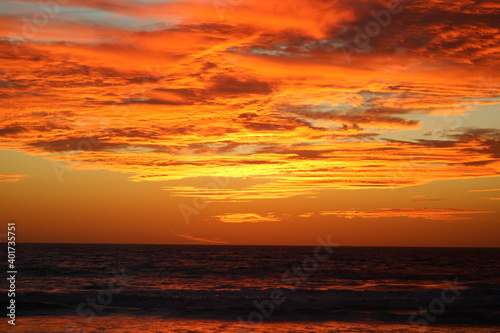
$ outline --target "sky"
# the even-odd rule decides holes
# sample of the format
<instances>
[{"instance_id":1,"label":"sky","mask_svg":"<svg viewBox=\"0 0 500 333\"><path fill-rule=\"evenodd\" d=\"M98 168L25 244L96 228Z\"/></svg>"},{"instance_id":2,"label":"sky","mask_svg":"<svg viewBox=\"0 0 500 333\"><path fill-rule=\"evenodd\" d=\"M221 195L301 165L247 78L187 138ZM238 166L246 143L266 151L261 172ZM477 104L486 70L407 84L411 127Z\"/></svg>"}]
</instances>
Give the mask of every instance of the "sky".
<instances>
[{"instance_id":1,"label":"sky","mask_svg":"<svg viewBox=\"0 0 500 333\"><path fill-rule=\"evenodd\" d=\"M185 1L111 0L2 0L0 18L0 222L16 221L18 242L176 244L314 245L318 237L331 236L332 241L344 246L433 246L500 247L500 131L499 102L500 5L494 0L423 1L371 0L189 0Z\"/></svg>"}]
</instances>

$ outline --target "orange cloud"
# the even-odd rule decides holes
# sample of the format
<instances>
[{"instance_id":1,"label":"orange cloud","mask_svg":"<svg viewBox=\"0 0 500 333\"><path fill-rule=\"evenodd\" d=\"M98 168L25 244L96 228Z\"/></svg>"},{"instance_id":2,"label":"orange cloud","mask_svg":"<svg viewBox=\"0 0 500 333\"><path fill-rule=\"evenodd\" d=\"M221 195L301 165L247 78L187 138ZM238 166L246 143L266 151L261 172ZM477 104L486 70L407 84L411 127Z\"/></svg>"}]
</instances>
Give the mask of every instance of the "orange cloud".
<instances>
[{"instance_id":1,"label":"orange cloud","mask_svg":"<svg viewBox=\"0 0 500 333\"><path fill-rule=\"evenodd\" d=\"M263 198L283 198L300 195L314 197L319 190L335 188L384 188L416 185L442 179L472 178L499 175L500 137L495 129L457 127L438 136L420 132L447 116L465 116L478 106L498 104L498 84L491 72L498 68L498 31L494 9L489 5L459 1L444 8L440 1L430 1L425 5L404 0L404 9L364 47L346 58L345 50L356 46L356 30L374 20L372 12L384 11L389 2L360 0L352 2L311 0L233 2L224 8L215 8L212 1L174 1L163 3L101 0L97 1L69 0L63 8L86 7L106 14L109 19L96 25L91 17L76 19L62 10L28 38L22 35L23 24L32 13L2 16L0 54L5 59L0 78L0 148L46 155L58 166L86 170L104 169L130 173L133 181L163 181L171 195L189 197L203 196L210 201L250 201ZM192 181L210 175L251 180L243 185L234 183L225 188L204 188L202 182ZM131 26L123 25L124 16L135 20ZM22 38L8 40L11 31Z\"/></svg>"},{"instance_id":2,"label":"orange cloud","mask_svg":"<svg viewBox=\"0 0 500 333\"><path fill-rule=\"evenodd\" d=\"M212 239L197 237L187 234L175 234L174 232L174 235L179 237L194 241L203 242L203 243L222 244L227 244L228 242L223 240L217 239Z\"/></svg>"},{"instance_id":3,"label":"orange cloud","mask_svg":"<svg viewBox=\"0 0 500 333\"><path fill-rule=\"evenodd\" d=\"M366 218L370 219L398 217L417 218L421 218L429 220L442 220L447 221L471 219L470 217L458 216L456 215L469 214L475 214L494 213L494 211L466 210L462 209L445 209L423 208L397 208L393 209L389 208L380 208L380 209L369 211L348 210L342 211L322 211L317 214L321 216L335 216L349 219L356 218Z\"/></svg>"},{"instance_id":4,"label":"orange cloud","mask_svg":"<svg viewBox=\"0 0 500 333\"><path fill-rule=\"evenodd\" d=\"M479 189L477 190L468 190L468 192L485 192L496 191L500 191L500 189Z\"/></svg>"},{"instance_id":5,"label":"orange cloud","mask_svg":"<svg viewBox=\"0 0 500 333\"><path fill-rule=\"evenodd\" d=\"M23 179L27 175L13 174L0 174L0 182L4 182L19 181Z\"/></svg>"},{"instance_id":6,"label":"orange cloud","mask_svg":"<svg viewBox=\"0 0 500 333\"><path fill-rule=\"evenodd\" d=\"M438 197L430 196L412 196L412 202L422 202L435 201L439 201L444 200L446 199Z\"/></svg>"},{"instance_id":7,"label":"orange cloud","mask_svg":"<svg viewBox=\"0 0 500 333\"><path fill-rule=\"evenodd\" d=\"M229 213L215 216L220 222L229 223L249 223L270 222L276 222L282 220L272 214L268 214L264 216L258 214L252 213Z\"/></svg>"}]
</instances>

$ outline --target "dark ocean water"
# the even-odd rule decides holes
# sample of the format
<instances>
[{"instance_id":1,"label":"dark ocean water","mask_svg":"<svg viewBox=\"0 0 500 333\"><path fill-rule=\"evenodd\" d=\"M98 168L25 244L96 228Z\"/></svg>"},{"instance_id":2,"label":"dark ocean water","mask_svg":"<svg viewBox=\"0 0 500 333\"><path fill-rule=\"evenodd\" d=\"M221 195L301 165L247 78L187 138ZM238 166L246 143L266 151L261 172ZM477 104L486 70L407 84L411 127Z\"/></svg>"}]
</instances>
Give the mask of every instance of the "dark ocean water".
<instances>
[{"instance_id":1,"label":"dark ocean water","mask_svg":"<svg viewBox=\"0 0 500 333\"><path fill-rule=\"evenodd\" d=\"M19 316L72 315L86 317L128 314L141 316L156 315L172 318L198 318L225 320L249 320L280 321L323 320L354 321L379 320L383 322L408 323L412 314L434 307L434 314L430 313L426 320L430 324L481 324L496 325L500 323L500 249L335 247L323 262L312 260L316 247L155 245L17 244L17 287L16 298ZM273 292L279 293L281 301L270 305ZM2 284L2 295L6 293L6 284ZM426 318L419 314L413 321ZM3 247L1 256L7 256ZM300 268L304 264L308 272Z\"/></svg>"}]
</instances>

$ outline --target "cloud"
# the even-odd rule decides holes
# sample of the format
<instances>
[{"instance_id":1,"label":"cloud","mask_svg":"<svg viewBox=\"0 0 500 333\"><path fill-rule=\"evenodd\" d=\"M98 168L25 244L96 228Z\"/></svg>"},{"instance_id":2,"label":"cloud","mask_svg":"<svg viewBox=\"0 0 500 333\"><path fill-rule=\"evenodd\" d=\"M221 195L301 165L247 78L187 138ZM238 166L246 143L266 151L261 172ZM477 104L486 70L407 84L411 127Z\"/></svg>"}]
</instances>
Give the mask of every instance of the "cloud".
<instances>
[{"instance_id":1,"label":"cloud","mask_svg":"<svg viewBox=\"0 0 500 333\"><path fill-rule=\"evenodd\" d=\"M369 109L360 111L355 108L352 108L347 112L343 110L321 111L299 110L295 111L288 110L308 119L324 119L336 121L342 123L352 123L354 129L359 129L358 124L365 125L370 125L380 127L390 126L391 128L400 127L416 127L419 125L419 121L410 119L405 119L401 117L389 116L385 115L383 112L373 111ZM406 111L400 111L400 113L406 113Z\"/></svg>"},{"instance_id":2,"label":"cloud","mask_svg":"<svg viewBox=\"0 0 500 333\"><path fill-rule=\"evenodd\" d=\"M500 129L488 128L464 127L466 128L460 128L455 130L456 134L450 134L449 136L460 140L465 141L477 138L480 138L494 140L500 140Z\"/></svg>"},{"instance_id":3,"label":"cloud","mask_svg":"<svg viewBox=\"0 0 500 333\"><path fill-rule=\"evenodd\" d=\"M214 216L221 222L226 223L248 223L271 222L276 222L282 220L271 213L264 216L258 214L252 213L226 213L226 214Z\"/></svg>"},{"instance_id":4,"label":"cloud","mask_svg":"<svg viewBox=\"0 0 500 333\"><path fill-rule=\"evenodd\" d=\"M27 175L15 174L0 174L0 182L14 182L19 181L24 179Z\"/></svg>"},{"instance_id":5,"label":"cloud","mask_svg":"<svg viewBox=\"0 0 500 333\"><path fill-rule=\"evenodd\" d=\"M436 197L430 196L432 197L422 196L412 196L412 202L423 202L440 201L445 200L444 198Z\"/></svg>"},{"instance_id":6,"label":"cloud","mask_svg":"<svg viewBox=\"0 0 500 333\"><path fill-rule=\"evenodd\" d=\"M26 129L21 126L7 126L1 129L0 130L0 136L16 135L16 134L24 132L25 130Z\"/></svg>"},{"instance_id":7,"label":"cloud","mask_svg":"<svg viewBox=\"0 0 500 333\"><path fill-rule=\"evenodd\" d=\"M468 190L468 192L485 192L496 191L500 191L500 189L477 189L475 190Z\"/></svg>"},{"instance_id":8,"label":"cloud","mask_svg":"<svg viewBox=\"0 0 500 333\"><path fill-rule=\"evenodd\" d=\"M329 1L317 0L267 1L247 0L216 9L211 1L176 1L162 2L70 0L34 34L22 34L24 25L39 8L35 0L25 0L31 4L0 18L0 54L3 66L0 78L1 113L0 118L0 148L47 155L55 161L72 160L71 168L89 170L103 169L131 173L131 181L163 181L170 195L192 197L201 194L208 200L237 202L298 196L314 197L320 191L335 188L353 189L402 187L428 183L436 180L496 176L500 171L499 128L462 127L430 139L421 133L447 120L442 116L460 116L475 112L480 115L483 106L494 107L499 103L498 84L491 68L498 68L498 45L497 8L490 2L458 1L443 7L442 1L404 2L402 11L361 49L356 43L356 31L374 20L373 12L386 11L388 2L384 0ZM235 179L253 179L245 187L232 186L222 189L203 189L201 184L186 184L185 179L209 175L228 176ZM84 15L74 8L87 8L97 15ZM346 51L352 47L359 49L346 57Z\"/></svg>"},{"instance_id":9,"label":"cloud","mask_svg":"<svg viewBox=\"0 0 500 333\"><path fill-rule=\"evenodd\" d=\"M223 240L217 239L212 239L197 237L187 234L178 234L174 233L175 236L183 238L194 241L206 243L219 244L227 244L228 242Z\"/></svg>"},{"instance_id":10,"label":"cloud","mask_svg":"<svg viewBox=\"0 0 500 333\"><path fill-rule=\"evenodd\" d=\"M211 78L211 82L210 91L215 94L220 95L261 94L265 95L271 93L272 89L269 83L267 82L249 78L245 79L241 79L237 77L232 77L224 74L220 74Z\"/></svg>"},{"instance_id":11,"label":"cloud","mask_svg":"<svg viewBox=\"0 0 500 333\"><path fill-rule=\"evenodd\" d=\"M464 209L449 209L427 208L397 208L393 209L389 208L380 208L380 209L369 211L350 210L328 211L322 211L317 214L321 216L332 216L345 218L349 219L358 218L373 219L398 217L417 218L421 218L429 220L440 220L447 221L471 219L471 217L458 216L458 215L469 214L477 214L494 213L494 211L466 210Z\"/></svg>"}]
</instances>

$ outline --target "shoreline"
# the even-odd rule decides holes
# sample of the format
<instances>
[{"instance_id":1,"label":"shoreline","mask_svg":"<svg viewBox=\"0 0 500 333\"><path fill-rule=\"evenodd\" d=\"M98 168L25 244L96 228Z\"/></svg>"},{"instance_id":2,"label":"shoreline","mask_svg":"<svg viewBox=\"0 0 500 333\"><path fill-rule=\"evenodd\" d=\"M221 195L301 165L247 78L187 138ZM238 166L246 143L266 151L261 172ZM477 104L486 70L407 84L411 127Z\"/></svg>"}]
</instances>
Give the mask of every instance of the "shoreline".
<instances>
[{"instance_id":1,"label":"shoreline","mask_svg":"<svg viewBox=\"0 0 500 333\"><path fill-rule=\"evenodd\" d=\"M408 333L428 331L434 333L458 332L463 331L474 333L490 333L498 330L499 325L467 324L434 324L426 326L414 325L407 323L387 323L374 320L369 320L361 322L317 321L275 321L252 325L243 325L234 320L227 320L183 318L163 318L151 316L141 316L126 314L98 316L89 320L77 315L53 316L34 316L20 317L14 332L28 333L36 329L38 333L53 332L94 332L98 331L113 332L133 332L137 331L146 332L217 332L223 331L228 332L274 332L279 333L292 332L315 332L319 333L348 332L360 332L373 333L377 332L392 333L399 333L404 332ZM123 331L126 326L127 330Z\"/></svg>"}]
</instances>

